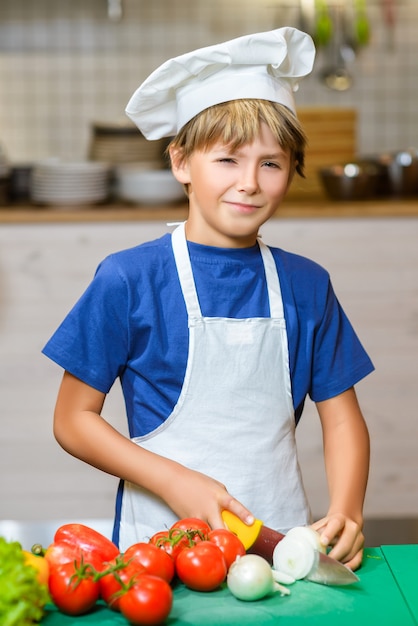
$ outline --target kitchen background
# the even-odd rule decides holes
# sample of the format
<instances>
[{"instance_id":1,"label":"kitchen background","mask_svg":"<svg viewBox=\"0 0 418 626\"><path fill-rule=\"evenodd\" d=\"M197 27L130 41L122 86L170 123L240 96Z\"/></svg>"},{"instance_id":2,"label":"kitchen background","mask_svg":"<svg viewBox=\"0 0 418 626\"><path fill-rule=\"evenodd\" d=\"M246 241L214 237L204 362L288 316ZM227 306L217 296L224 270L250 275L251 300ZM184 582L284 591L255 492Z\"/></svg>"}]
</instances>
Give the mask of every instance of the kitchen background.
<instances>
[{"instance_id":1,"label":"kitchen background","mask_svg":"<svg viewBox=\"0 0 418 626\"><path fill-rule=\"evenodd\" d=\"M283 26L300 24L300 6L313 4L312 0L211 0L121 0L122 15L120 20L109 20L109 7L119 4L117 0L1 0L0 5L0 141L12 161L25 161L52 156L79 158L86 156L89 148L91 121L96 120L114 120L124 117L124 108L133 92L152 70L168 58L190 50L244 34ZM357 144L359 152L368 154L381 151L401 149L418 143L418 92L417 69L418 39L418 3L414 0L367 0L365 4L371 32L370 44L360 47L348 67L354 78L352 89L338 93L325 87L320 79L321 71L328 63L328 50L320 48L312 76L303 81L297 98L298 106L330 106L353 107L358 111Z\"/></svg>"},{"instance_id":2,"label":"kitchen background","mask_svg":"<svg viewBox=\"0 0 418 626\"><path fill-rule=\"evenodd\" d=\"M53 155L74 160L88 157L92 122L124 120L124 108L133 91L152 70L170 56L250 32L300 23L300 6L310 3L282 0L122 0L120 19L109 18L109 10L118 12L118 0L0 0L0 143L11 163L30 163ZM167 227L163 222L91 223L0 223L0 520L112 518L116 481L68 456L54 441L51 430L53 408L61 372L39 353L44 343L88 283L98 262L108 253L164 233ZM336 290L378 370L358 386L358 391L372 436L372 469L366 508L367 519L397 519L397 539L406 538L399 532L401 520L418 518L417 450L418 424L416 417L418 356L417 220L413 218L365 219L276 219L262 229L266 241L314 258L330 270ZM418 145L418 92L417 69L418 47L418 2L414 0L371 0L366 3L371 35L368 45L358 48L347 65L354 82L348 91L332 91L323 84L320 73L326 67L329 51L320 48L313 74L302 83L296 99L300 107L328 106L355 109L357 115L356 134L357 151L365 155ZM327 509L319 427L312 404L308 403L299 432L300 454L315 515L320 515ZM106 403L105 416L125 432L122 401L117 385Z\"/></svg>"}]
</instances>

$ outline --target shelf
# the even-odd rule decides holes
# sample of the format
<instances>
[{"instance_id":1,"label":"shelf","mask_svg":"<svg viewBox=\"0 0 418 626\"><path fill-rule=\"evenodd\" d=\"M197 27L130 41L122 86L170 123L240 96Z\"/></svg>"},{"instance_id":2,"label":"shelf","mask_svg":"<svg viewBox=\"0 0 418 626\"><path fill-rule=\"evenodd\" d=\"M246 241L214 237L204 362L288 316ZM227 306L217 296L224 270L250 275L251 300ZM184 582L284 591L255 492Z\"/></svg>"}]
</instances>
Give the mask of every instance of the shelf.
<instances>
[{"instance_id":1,"label":"shelf","mask_svg":"<svg viewBox=\"0 0 418 626\"><path fill-rule=\"evenodd\" d=\"M0 207L0 224L21 224L98 222L155 221L182 221L186 219L188 211L186 204L167 206L134 206L126 204L103 204L105 205L68 207L39 207L28 205L18 205L6 207ZM418 198L411 199L400 199L341 202L322 201L302 202L287 200L273 217L286 219L339 218L418 217Z\"/></svg>"}]
</instances>

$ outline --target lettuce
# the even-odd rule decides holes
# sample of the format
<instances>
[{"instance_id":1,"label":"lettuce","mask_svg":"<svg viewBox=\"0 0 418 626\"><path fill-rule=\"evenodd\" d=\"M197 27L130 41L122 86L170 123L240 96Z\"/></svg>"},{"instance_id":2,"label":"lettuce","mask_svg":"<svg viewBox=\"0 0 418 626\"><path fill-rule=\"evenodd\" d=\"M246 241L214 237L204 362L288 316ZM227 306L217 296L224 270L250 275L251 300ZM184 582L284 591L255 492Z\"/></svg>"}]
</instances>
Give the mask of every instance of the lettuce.
<instances>
[{"instance_id":1,"label":"lettuce","mask_svg":"<svg viewBox=\"0 0 418 626\"><path fill-rule=\"evenodd\" d=\"M35 569L25 563L21 545L17 542L9 542L0 536L0 626L31 626L35 623L40 621L44 613L43 608L49 600L48 591L45 585L41 585L37 579L37 573Z\"/></svg>"}]
</instances>

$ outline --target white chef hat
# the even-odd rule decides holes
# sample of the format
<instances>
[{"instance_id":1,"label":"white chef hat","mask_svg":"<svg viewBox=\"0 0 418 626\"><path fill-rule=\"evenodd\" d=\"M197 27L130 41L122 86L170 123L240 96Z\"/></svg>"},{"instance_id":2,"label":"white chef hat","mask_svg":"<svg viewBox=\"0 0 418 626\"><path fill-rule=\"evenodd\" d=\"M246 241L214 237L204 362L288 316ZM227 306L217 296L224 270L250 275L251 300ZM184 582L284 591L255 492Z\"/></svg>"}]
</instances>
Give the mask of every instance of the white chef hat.
<instances>
[{"instance_id":1,"label":"white chef hat","mask_svg":"<svg viewBox=\"0 0 418 626\"><path fill-rule=\"evenodd\" d=\"M263 99L283 104L295 113L295 103L293 93L297 88L297 81L311 72L315 55L315 47L310 36L292 27L283 27L276 30L243 36L227 42L199 49L168 60L153 72L134 93L126 108L126 113L147 139L158 139L175 135L188 121L203 110L216 104L236 99Z\"/></svg>"}]
</instances>

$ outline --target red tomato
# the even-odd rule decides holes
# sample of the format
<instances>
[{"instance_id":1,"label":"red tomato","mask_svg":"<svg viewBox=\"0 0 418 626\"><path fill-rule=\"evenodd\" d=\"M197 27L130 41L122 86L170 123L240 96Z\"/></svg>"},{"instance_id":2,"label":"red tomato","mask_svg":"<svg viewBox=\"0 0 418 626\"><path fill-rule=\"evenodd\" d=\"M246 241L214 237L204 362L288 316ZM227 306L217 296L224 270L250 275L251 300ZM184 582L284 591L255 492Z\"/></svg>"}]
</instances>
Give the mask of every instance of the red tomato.
<instances>
[{"instance_id":1,"label":"red tomato","mask_svg":"<svg viewBox=\"0 0 418 626\"><path fill-rule=\"evenodd\" d=\"M175 572L173 559L166 551L162 550L150 543L139 542L129 547L124 554L124 561L134 561L140 563L145 569L147 573L152 574L164 579L169 583L172 581Z\"/></svg>"},{"instance_id":2,"label":"red tomato","mask_svg":"<svg viewBox=\"0 0 418 626\"><path fill-rule=\"evenodd\" d=\"M205 522L198 518L184 518L179 520L172 525L170 529L179 529L192 534L188 535L195 540L201 540L206 539L208 534L211 530L210 526Z\"/></svg>"},{"instance_id":3,"label":"red tomato","mask_svg":"<svg viewBox=\"0 0 418 626\"><path fill-rule=\"evenodd\" d=\"M77 571L73 563L66 563L58 567L53 568L50 574L49 581L49 590L52 600L59 610L70 615L80 615L86 613L93 608L99 597L99 583L94 581L91 575L86 574L81 574L80 578L77 577Z\"/></svg>"},{"instance_id":4,"label":"red tomato","mask_svg":"<svg viewBox=\"0 0 418 626\"><path fill-rule=\"evenodd\" d=\"M244 556L246 553L245 547L239 538L232 532L226 529L214 529L208 534L208 539L219 547L223 554L228 570L231 564L235 561L238 556Z\"/></svg>"},{"instance_id":5,"label":"red tomato","mask_svg":"<svg viewBox=\"0 0 418 626\"><path fill-rule=\"evenodd\" d=\"M120 610L123 616L132 624L136 626L150 626L163 623L167 618L171 610L173 601L173 593L169 584L164 580L156 576L149 574L144 574L138 578L138 581L120 598Z\"/></svg>"},{"instance_id":6,"label":"red tomato","mask_svg":"<svg viewBox=\"0 0 418 626\"><path fill-rule=\"evenodd\" d=\"M174 529L170 531L161 531L154 534L150 539L149 543L166 552L173 560L175 562L178 556L183 549L190 546L190 542L186 535L180 530Z\"/></svg>"},{"instance_id":7,"label":"red tomato","mask_svg":"<svg viewBox=\"0 0 418 626\"><path fill-rule=\"evenodd\" d=\"M125 563L118 557L107 564L110 567L115 566L118 562L122 565L99 579L100 596L112 610L120 611L120 597L119 593L122 589L124 584L128 585L130 581L145 573L145 569L139 562L133 561L129 563Z\"/></svg>"},{"instance_id":8,"label":"red tomato","mask_svg":"<svg viewBox=\"0 0 418 626\"><path fill-rule=\"evenodd\" d=\"M185 585L191 589L198 591L211 591L215 589L225 580L227 573L227 566L222 551L215 543L208 541L200 541L192 547L184 549L177 558L176 563L176 571L179 578Z\"/></svg>"}]
</instances>

